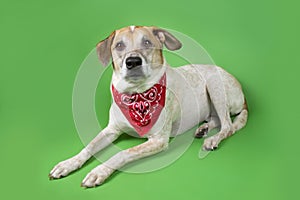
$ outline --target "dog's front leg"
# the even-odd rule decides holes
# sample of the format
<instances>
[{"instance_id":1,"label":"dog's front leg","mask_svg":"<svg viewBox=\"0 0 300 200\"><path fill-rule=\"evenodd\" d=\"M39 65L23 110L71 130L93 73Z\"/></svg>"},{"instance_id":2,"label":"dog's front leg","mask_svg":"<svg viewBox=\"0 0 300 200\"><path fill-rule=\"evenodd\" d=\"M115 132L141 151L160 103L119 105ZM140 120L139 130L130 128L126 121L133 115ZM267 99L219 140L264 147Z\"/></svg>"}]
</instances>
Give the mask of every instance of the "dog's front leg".
<instances>
[{"instance_id":1,"label":"dog's front leg","mask_svg":"<svg viewBox=\"0 0 300 200\"><path fill-rule=\"evenodd\" d=\"M74 156L68 159L57 164L51 171L49 175L50 180L51 179L55 179L63 177L68 175L69 173L78 169L90 158L99 151L106 147L110 144L116 139L117 139L121 132L119 131L114 128L116 126L111 125L102 130L81 152Z\"/></svg>"},{"instance_id":2,"label":"dog's front leg","mask_svg":"<svg viewBox=\"0 0 300 200\"><path fill-rule=\"evenodd\" d=\"M166 113L165 114L165 120L161 119L156 123L161 123L161 130L153 134L148 136L148 140L140 145L121 151L102 164L93 169L84 179L81 185L84 187L94 187L103 183L114 171L119 169L125 165L133 161L155 154L160 152L164 150L168 147L170 134L172 129L172 121L173 117L172 113L174 113L178 107L177 101L174 101L174 93L167 93L167 100L165 108Z\"/></svg>"},{"instance_id":3,"label":"dog's front leg","mask_svg":"<svg viewBox=\"0 0 300 200\"><path fill-rule=\"evenodd\" d=\"M142 158L155 154L164 150L167 148L169 140L169 133L163 133L163 135L159 134L148 138L146 142L137 146L122 151L118 153L104 163L93 169L85 178L82 183L82 187L94 187L103 183L115 170L119 169L128 163L136 160Z\"/></svg>"}]
</instances>

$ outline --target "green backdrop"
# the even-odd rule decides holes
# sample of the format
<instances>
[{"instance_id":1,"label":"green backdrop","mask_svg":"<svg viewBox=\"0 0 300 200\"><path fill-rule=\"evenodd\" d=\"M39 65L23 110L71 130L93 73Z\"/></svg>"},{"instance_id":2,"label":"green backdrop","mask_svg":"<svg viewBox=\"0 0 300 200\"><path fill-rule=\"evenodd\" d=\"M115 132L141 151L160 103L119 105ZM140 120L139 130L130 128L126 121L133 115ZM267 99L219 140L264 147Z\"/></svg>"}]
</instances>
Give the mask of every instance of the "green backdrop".
<instances>
[{"instance_id":1,"label":"green backdrop","mask_svg":"<svg viewBox=\"0 0 300 200\"><path fill-rule=\"evenodd\" d=\"M71 0L67 1L49 0L1 0L0 5L0 164L0 199L7 199L188 199L294 199L299 198L299 152L298 141L300 137L297 125L299 118L299 34L299 5L293 1L254 0L250 1L231 0L223 1L167 1L157 0L147 1ZM235 75L241 82L248 100L250 111L249 122L245 128L223 143L220 149L212 153L205 159L199 160L197 155L203 140L195 140L183 156L170 166L155 172L143 174L117 173L103 185L95 189L86 189L80 188L81 181L89 171L100 163L96 160L91 160L84 168L64 179L50 182L47 176L52 167L58 162L78 152L83 146L75 129L72 113L72 90L77 71L85 56L94 48L96 43L104 38L115 29L133 24L138 25L154 25L176 30L188 35L204 46L216 63ZM107 109L97 112L101 123L107 123ZM129 145L138 141L130 140ZM123 137L120 142L129 138Z\"/></svg>"}]
</instances>

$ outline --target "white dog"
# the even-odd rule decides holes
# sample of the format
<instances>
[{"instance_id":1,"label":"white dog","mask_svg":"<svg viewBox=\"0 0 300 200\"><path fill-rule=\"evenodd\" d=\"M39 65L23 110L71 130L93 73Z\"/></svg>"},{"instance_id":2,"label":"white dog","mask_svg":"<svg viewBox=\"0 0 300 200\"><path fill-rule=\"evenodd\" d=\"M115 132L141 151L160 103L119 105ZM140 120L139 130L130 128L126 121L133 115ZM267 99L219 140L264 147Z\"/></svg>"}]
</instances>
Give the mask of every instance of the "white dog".
<instances>
[{"instance_id":1,"label":"white dog","mask_svg":"<svg viewBox=\"0 0 300 200\"><path fill-rule=\"evenodd\" d=\"M115 31L107 38L97 45L97 49L100 60L103 65L107 67L112 57L113 73L111 84L111 92L114 100L111 106L109 124L79 153L73 157L57 164L48 175L52 179L60 178L79 168L90 158L99 151L108 146L124 132L129 133L133 132L141 137L147 137L147 141L137 146L121 151L102 164L93 169L85 178L82 183L82 187L94 187L101 184L116 170L128 163L141 158L155 154L168 148L169 138L184 132L198 124L205 121L197 130L195 134L196 137L205 137L210 130L220 127L220 131L213 136L206 138L202 148L207 151L216 149L221 141L245 126L248 114L247 105L240 85L234 77L219 67L210 65L188 65L178 68L170 68L164 58L162 52L163 45L170 50L176 50L181 48L181 43L167 31L154 27L129 26ZM233 123L230 116L235 116Z\"/></svg>"}]
</instances>

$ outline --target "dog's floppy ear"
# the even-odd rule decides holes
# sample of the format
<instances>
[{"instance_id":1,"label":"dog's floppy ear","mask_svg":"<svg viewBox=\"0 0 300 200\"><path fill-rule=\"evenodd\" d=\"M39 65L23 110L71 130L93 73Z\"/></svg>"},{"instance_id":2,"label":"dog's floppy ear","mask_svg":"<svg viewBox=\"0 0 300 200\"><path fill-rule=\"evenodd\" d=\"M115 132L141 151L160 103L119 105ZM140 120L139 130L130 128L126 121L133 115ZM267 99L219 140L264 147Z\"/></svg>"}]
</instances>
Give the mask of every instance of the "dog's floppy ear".
<instances>
[{"instance_id":1,"label":"dog's floppy ear","mask_svg":"<svg viewBox=\"0 0 300 200\"><path fill-rule=\"evenodd\" d=\"M114 38L115 34L115 31L114 31L105 39L99 42L96 47L97 49L97 53L101 63L104 66L108 66L111 58L112 57L111 52L111 48L112 42Z\"/></svg>"},{"instance_id":2,"label":"dog's floppy ear","mask_svg":"<svg viewBox=\"0 0 300 200\"><path fill-rule=\"evenodd\" d=\"M153 34L158 37L158 38L166 47L168 49L174 51L172 50L177 50L181 48L182 46L181 42L176 38L169 32L165 30L157 28L154 28L153 30Z\"/></svg>"}]
</instances>

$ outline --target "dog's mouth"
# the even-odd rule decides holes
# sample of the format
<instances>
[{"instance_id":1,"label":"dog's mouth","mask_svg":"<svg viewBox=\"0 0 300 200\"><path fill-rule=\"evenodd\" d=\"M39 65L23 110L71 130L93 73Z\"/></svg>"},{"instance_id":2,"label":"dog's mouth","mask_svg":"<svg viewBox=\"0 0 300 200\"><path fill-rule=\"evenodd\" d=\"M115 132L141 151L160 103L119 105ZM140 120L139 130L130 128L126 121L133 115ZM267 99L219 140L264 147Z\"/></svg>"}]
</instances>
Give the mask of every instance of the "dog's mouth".
<instances>
[{"instance_id":1,"label":"dog's mouth","mask_svg":"<svg viewBox=\"0 0 300 200\"><path fill-rule=\"evenodd\" d=\"M124 78L128 81L137 81L142 80L146 77L143 71L143 67L142 65L138 65L131 69L126 71L126 74Z\"/></svg>"}]
</instances>

